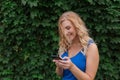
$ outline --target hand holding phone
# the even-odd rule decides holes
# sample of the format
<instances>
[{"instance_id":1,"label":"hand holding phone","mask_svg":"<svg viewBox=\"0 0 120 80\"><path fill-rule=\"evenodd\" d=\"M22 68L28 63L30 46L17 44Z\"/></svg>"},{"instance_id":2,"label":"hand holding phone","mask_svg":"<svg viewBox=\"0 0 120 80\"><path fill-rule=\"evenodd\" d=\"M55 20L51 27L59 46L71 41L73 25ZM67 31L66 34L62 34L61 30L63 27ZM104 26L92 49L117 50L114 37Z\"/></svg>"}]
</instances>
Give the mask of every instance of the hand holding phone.
<instances>
[{"instance_id":1,"label":"hand holding phone","mask_svg":"<svg viewBox=\"0 0 120 80\"><path fill-rule=\"evenodd\" d=\"M56 55L51 55L52 58L56 60L62 60L62 58L60 56Z\"/></svg>"}]
</instances>

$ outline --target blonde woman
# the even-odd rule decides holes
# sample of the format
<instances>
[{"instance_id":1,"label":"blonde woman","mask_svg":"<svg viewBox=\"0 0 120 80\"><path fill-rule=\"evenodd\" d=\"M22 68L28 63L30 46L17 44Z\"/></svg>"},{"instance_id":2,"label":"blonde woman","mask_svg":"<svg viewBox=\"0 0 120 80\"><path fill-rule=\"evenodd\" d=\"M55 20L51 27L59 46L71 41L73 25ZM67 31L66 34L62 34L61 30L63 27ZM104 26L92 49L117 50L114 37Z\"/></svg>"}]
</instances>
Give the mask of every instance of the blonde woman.
<instances>
[{"instance_id":1,"label":"blonde woman","mask_svg":"<svg viewBox=\"0 0 120 80\"><path fill-rule=\"evenodd\" d=\"M98 67L99 63L99 54L97 46L91 37L89 36L88 31L84 23L80 17L79 15L74 12L70 11L63 13L60 17L58 22L60 38L59 45L59 55L62 59L63 60L55 59L52 61L55 62L56 66L56 73L62 77L62 80L94 80Z\"/></svg>"}]
</instances>

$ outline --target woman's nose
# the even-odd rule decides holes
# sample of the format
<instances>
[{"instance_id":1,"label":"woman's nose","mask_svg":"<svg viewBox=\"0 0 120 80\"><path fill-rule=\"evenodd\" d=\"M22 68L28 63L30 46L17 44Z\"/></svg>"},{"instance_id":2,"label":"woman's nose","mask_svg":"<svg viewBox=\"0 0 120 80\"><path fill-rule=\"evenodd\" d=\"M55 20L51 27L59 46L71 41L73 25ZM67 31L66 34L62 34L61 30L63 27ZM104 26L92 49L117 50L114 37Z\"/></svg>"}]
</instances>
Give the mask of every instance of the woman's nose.
<instances>
[{"instance_id":1,"label":"woman's nose","mask_svg":"<svg viewBox=\"0 0 120 80\"><path fill-rule=\"evenodd\" d=\"M68 36L71 34L70 31L67 31L66 34Z\"/></svg>"}]
</instances>

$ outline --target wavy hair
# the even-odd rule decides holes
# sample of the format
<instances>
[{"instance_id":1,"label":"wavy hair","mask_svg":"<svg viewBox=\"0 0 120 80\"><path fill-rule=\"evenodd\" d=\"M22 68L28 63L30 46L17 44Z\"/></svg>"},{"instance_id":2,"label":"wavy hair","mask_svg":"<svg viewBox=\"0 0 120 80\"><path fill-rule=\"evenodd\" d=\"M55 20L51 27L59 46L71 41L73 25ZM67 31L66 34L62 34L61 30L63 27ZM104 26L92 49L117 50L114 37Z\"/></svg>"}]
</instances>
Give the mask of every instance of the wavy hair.
<instances>
[{"instance_id":1,"label":"wavy hair","mask_svg":"<svg viewBox=\"0 0 120 80\"><path fill-rule=\"evenodd\" d=\"M68 49L70 45L66 38L65 37L65 36L62 31L61 26L62 28L62 22L66 21L64 20L69 20L75 28L75 29L77 33L77 35L79 39L79 41L81 45L84 49L85 52L86 50L87 44L89 39L90 39L88 32L88 30L85 25L85 24L81 18L77 13L70 11L66 11L68 12L64 12L60 17L58 21L58 25L59 29L58 27L59 31L60 38L59 43L59 48L58 53L60 54L68 50Z\"/></svg>"}]
</instances>

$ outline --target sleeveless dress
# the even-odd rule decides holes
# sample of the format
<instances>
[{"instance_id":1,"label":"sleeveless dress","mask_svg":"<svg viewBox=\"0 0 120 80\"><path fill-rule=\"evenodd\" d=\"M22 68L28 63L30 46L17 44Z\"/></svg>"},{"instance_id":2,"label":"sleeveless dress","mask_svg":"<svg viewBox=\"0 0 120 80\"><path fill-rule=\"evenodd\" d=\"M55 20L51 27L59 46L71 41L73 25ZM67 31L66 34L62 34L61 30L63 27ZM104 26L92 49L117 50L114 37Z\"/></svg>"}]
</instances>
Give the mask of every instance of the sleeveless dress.
<instances>
[{"instance_id":1,"label":"sleeveless dress","mask_svg":"<svg viewBox=\"0 0 120 80\"><path fill-rule=\"evenodd\" d=\"M82 49L81 51L80 51L74 56L69 59L73 62L71 63L73 63L81 70L84 72L85 72L86 68L86 56L84 52L83 51ZM63 75L62 80L77 80L74 75L69 71L71 70L65 69L63 71ZM61 56L62 58L66 56L68 57L68 51L64 52ZM88 42L88 46L87 44L88 47L91 43L95 43L94 42L91 38Z\"/></svg>"}]
</instances>

